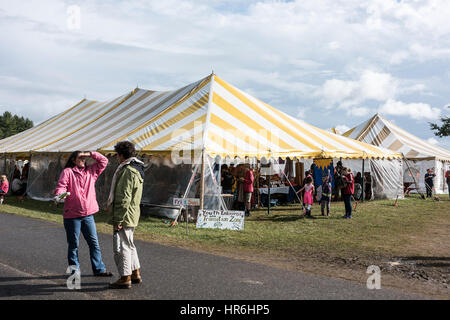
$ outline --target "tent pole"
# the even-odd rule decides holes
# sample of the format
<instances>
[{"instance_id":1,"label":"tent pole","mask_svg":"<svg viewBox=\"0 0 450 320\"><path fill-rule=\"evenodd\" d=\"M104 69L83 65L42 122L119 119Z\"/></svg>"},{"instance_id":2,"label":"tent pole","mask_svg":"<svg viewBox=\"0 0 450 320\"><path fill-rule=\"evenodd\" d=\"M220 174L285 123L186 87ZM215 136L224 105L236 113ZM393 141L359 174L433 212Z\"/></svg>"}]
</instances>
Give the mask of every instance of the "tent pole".
<instances>
[{"instance_id":1,"label":"tent pole","mask_svg":"<svg viewBox=\"0 0 450 320\"><path fill-rule=\"evenodd\" d=\"M361 202L364 202L365 195L364 194L365 178L364 172L365 168L365 161L363 157L362 162L362 191Z\"/></svg>"},{"instance_id":2,"label":"tent pole","mask_svg":"<svg viewBox=\"0 0 450 320\"><path fill-rule=\"evenodd\" d=\"M271 162L269 159L269 167L268 184L268 213L266 214L270 215L271 196L271 166Z\"/></svg>"},{"instance_id":3,"label":"tent pole","mask_svg":"<svg viewBox=\"0 0 450 320\"><path fill-rule=\"evenodd\" d=\"M204 173L205 169L205 153L203 148L202 153L201 171L200 186L200 205L199 209L202 210L204 209L204 181L205 177Z\"/></svg>"},{"instance_id":4,"label":"tent pole","mask_svg":"<svg viewBox=\"0 0 450 320\"><path fill-rule=\"evenodd\" d=\"M256 170L257 182L256 180L257 188L257 203L259 208L261 204L260 194L259 192L260 186L259 182L260 178L260 166L258 166L258 162L257 160L256 166Z\"/></svg>"}]
</instances>

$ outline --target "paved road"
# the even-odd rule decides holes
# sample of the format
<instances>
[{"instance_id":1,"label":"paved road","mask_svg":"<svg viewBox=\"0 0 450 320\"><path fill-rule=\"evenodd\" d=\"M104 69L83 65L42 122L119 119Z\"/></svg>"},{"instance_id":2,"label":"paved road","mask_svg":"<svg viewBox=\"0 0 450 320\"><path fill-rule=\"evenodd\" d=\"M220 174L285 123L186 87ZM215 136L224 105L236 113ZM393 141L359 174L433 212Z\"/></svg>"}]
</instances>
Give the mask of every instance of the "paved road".
<instances>
[{"instance_id":1,"label":"paved road","mask_svg":"<svg viewBox=\"0 0 450 320\"><path fill-rule=\"evenodd\" d=\"M92 276L87 246L83 238L80 238L81 290L69 290L66 286L66 252L65 231L61 225L40 220L0 213L0 299L146 299L157 300L161 299L174 300L258 300L337 299L423 299L423 297L389 289L369 290L363 284L298 272L291 272L258 264L140 241L136 242L142 269L143 283L130 290L111 290L107 288L111 278L97 278ZM105 263L117 276L111 250L112 236L107 234L98 234Z\"/></svg>"}]
</instances>

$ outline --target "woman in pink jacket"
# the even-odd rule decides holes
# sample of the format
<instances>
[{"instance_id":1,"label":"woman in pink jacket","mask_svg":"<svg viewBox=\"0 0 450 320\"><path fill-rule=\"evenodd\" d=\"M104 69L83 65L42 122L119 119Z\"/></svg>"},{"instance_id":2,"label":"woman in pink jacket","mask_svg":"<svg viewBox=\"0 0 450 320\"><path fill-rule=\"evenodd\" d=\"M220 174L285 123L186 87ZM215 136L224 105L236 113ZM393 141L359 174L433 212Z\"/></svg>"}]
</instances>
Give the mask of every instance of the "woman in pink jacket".
<instances>
[{"instance_id":1,"label":"woman in pink jacket","mask_svg":"<svg viewBox=\"0 0 450 320\"><path fill-rule=\"evenodd\" d=\"M79 269L78 253L79 237L81 231L90 249L90 257L92 270L95 276L112 276L103 263L95 225L94 214L98 212L99 208L96 198L95 185L96 180L106 167L109 159L97 152L86 152L76 151L71 154L64 169L61 174L56 188L54 194L58 196L66 192L71 192L65 199L63 217L67 237L68 249L68 262L69 266L75 266ZM86 157L90 157L96 161L93 165L86 166Z\"/></svg>"}]
</instances>

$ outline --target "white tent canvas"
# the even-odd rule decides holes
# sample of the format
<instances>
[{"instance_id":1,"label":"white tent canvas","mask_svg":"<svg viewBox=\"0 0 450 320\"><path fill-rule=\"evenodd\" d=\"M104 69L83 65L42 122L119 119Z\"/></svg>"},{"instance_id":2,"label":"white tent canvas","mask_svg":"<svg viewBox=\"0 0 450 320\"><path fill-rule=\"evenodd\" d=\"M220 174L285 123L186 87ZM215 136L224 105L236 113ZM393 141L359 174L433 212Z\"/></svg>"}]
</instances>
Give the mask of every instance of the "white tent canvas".
<instances>
[{"instance_id":1,"label":"white tent canvas","mask_svg":"<svg viewBox=\"0 0 450 320\"><path fill-rule=\"evenodd\" d=\"M417 181L420 192L425 192L424 176L427 169L433 169L436 175L434 181L435 193L448 193L448 188L444 176L446 170L450 169L450 151L444 149L433 145L421 139L387 120L377 113L371 118L346 132L343 135L350 138L377 146L386 148L403 154L407 162L403 167L404 173L404 182L411 183Z\"/></svg>"}]
</instances>

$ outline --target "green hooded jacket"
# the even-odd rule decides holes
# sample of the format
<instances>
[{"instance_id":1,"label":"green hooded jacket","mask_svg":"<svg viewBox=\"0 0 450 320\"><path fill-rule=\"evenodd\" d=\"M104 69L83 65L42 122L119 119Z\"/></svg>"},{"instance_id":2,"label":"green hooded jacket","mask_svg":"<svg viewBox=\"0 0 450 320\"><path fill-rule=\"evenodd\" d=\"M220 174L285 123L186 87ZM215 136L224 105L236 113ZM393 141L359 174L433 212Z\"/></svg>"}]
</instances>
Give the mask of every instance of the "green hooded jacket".
<instances>
[{"instance_id":1,"label":"green hooded jacket","mask_svg":"<svg viewBox=\"0 0 450 320\"><path fill-rule=\"evenodd\" d=\"M120 170L116 179L116 184L112 209L112 221L114 226L119 224L125 227L135 227L138 225L140 214L140 205L143 188L143 178L137 169L127 164L123 169Z\"/></svg>"}]
</instances>

